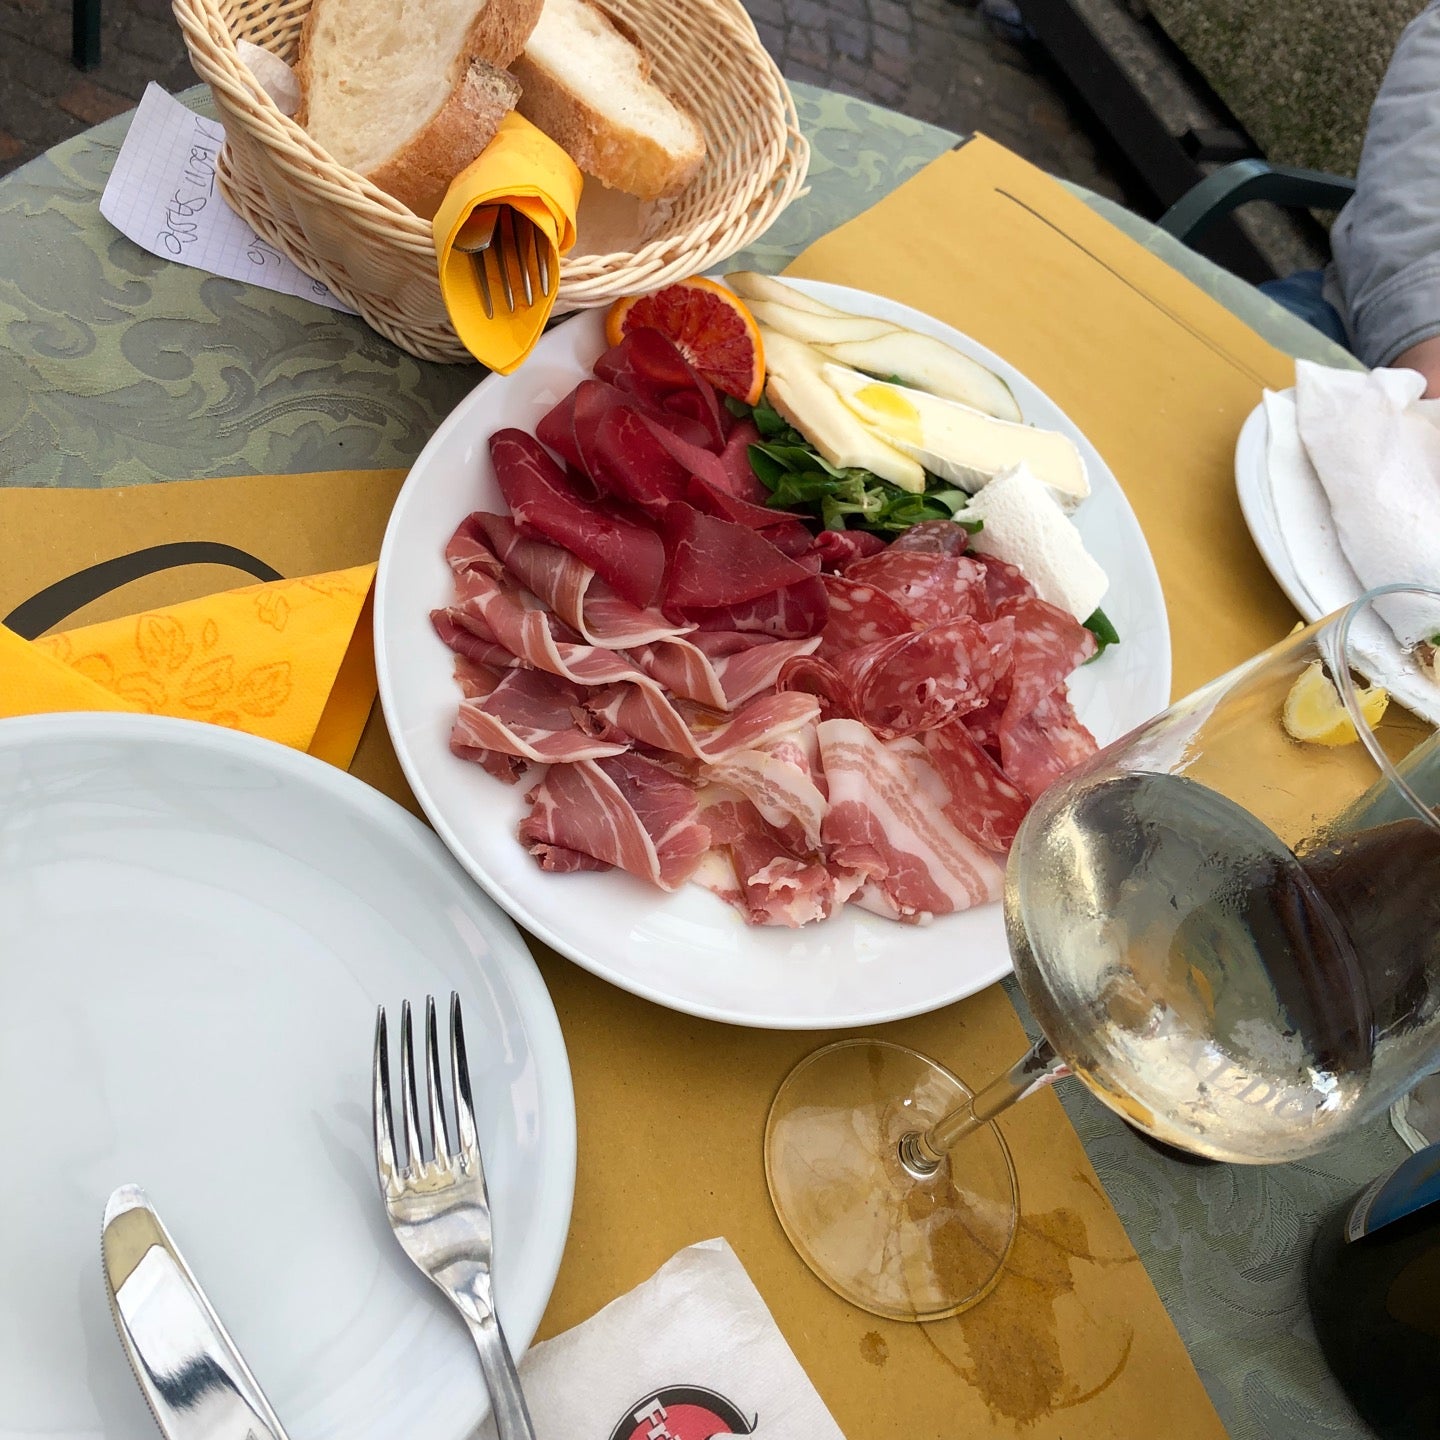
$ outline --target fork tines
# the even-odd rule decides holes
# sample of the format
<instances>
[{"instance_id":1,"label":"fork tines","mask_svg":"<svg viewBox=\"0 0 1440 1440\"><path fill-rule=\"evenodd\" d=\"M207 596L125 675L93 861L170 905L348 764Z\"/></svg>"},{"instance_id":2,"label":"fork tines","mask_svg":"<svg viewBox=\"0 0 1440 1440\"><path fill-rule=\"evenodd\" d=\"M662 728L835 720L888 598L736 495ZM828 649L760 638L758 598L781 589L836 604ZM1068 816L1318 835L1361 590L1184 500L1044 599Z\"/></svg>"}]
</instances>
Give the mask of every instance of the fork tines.
<instances>
[{"instance_id":1,"label":"fork tines","mask_svg":"<svg viewBox=\"0 0 1440 1440\"><path fill-rule=\"evenodd\" d=\"M466 238L456 240L455 248L471 256L486 316L493 319L495 311L494 286L498 283L508 310L513 314L518 307L516 284L523 290L525 306L533 306L537 282L542 295L549 297L552 287L549 249L534 223L508 205L477 208L461 232Z\"/></svg>"},{"instance_id":2,"label":"fork tines","mask_svg":"<svg viewBox=\"0 0 1440 1440\"><path fill-rule=\"evenodd\" d=\"M374 1061L374 1120L377 1166L382 1191L388 1190L396 1178L417 1178L430 1167L445 1171L456 1165L463 1171L477 1171L481 1164L464 1039L461 1007L458 994L452 991L450 1011L450 1064L457 1144L451 1147L442 1094L443 1084L434 996L426 997L426 1048L425 1061L430 1137L428 1152L420 1130L410 1002L403 1002L401 1024L401 1083L402 1117L406 1154L403 1163L398 1159L391 1101L386 1014L383 1005L378 1009Z\"/></svg>"}]
</instances>

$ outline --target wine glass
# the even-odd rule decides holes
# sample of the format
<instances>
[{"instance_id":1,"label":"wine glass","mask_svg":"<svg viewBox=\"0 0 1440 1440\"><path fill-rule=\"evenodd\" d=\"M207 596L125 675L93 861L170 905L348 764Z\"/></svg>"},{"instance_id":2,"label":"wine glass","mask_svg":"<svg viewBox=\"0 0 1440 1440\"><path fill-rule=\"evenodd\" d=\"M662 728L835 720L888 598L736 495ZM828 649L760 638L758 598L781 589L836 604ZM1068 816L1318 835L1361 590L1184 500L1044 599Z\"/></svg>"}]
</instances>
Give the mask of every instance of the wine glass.
<instances>
[{"instance_id":1,"label":"wine glass","mask_svg":"<svg viewBox=\"0 0 1440 1440\"><path fill-rule=\"evenodd\" d=\"M1440 1058L1440 689L1430 635L1440 643L1440 591L1391 585L1302 630L1133 730L1045 790L1024 820L1007 862L1004 913L1016 978L1044 1035L1008 1072L974 1093L945 1068L902 1045L847 1039L810 1055L781 1083L764 1135L767 1179L778 1218L801 1256L831 1288L866 1311L902 1320L943 1319L978 1301L997 1280L1016 1230L1015 1168L993 1118L1024 1097L1071 1072L1129 1123L1162 1142L1224 1162L1263 1163L1300 1159L1379 1114Z\"/></svg>"}]
</instances>

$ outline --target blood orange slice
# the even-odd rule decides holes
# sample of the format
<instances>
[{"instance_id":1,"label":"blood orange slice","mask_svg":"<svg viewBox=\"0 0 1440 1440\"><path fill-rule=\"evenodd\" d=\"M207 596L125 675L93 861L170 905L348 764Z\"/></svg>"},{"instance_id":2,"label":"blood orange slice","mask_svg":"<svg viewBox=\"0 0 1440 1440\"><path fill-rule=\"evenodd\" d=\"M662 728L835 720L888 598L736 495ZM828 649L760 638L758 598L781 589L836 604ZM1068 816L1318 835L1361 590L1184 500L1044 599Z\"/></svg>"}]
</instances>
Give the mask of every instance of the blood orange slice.
<instances>
[{"instance_id":1,"label":"blood orange slice","mask_svg":"<svg viewBox=\"0 0 1440 1440\"><path fill-rule=\"evenodd\" d=\"M622 298L607 313L605 331L608 343L615 346L634 328L655 328L671 339L697 371L720 390L755 405L762 395L765 375L763 343L755 320L739 297L721 285L701 276L671 284L651 294Z\"/></svg>"}]
</instances>

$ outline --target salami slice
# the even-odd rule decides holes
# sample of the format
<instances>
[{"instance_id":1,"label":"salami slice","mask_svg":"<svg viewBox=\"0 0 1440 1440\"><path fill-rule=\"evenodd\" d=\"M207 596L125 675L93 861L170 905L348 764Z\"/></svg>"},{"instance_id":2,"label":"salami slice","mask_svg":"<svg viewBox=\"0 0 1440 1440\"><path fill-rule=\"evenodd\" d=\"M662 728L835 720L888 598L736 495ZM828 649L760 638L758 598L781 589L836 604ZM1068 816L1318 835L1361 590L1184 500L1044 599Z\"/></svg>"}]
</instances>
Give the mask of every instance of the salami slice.
<instances>
[{"instance_id":1,"label":"salami slice","mask_svg":"<svg viewBox=\"0 0 1440 1440\"><path fill-rule=\"evenodd\" d=\"M923 739L931 761L950 793L950 803L944 808L948 819L964 834L985 849L1006 854L1030 805L1029 797L1012 782L961 721L930 730Z\"/></svg>"},{"instance_id":2,"label":"salami slice","mask_svg":"<svg viewBox=\"0 0 1440 1440\"><path fill-rule=\"evenodd\" d=\"M829 610L818 653L822 658L835 659L851 651L913 632L916 628L910 617L884 590L872 584L844 576L825 574L822 579L829 602Z\"/></svg>"},{"instance_id":3,"label":"salami slice","mask_svg":"<svg viewBox=\"0 0 1440 1440\"><path fill-rule=\"evenodd\" d=\"M987 596L985 567L977 560L968 556L915 550L897 551L892 549L848 565L844 572L845 579L871 585L884 592L904 613L921 626L932 625L968 616L982 622L991 619L991 607Z\"/></svg>"},{"instance_id":4,"label":"salami slice","mask_svg":"<svg viewBox=\"0 0 1440 1440\"><path fill-rule=\"evenodd\" d=\"M983 705L1009 663L1009 646L967 617L851 652L835 663L853 715L884 739L913 735L960 718Z\"/></svg>"}]
</instances>

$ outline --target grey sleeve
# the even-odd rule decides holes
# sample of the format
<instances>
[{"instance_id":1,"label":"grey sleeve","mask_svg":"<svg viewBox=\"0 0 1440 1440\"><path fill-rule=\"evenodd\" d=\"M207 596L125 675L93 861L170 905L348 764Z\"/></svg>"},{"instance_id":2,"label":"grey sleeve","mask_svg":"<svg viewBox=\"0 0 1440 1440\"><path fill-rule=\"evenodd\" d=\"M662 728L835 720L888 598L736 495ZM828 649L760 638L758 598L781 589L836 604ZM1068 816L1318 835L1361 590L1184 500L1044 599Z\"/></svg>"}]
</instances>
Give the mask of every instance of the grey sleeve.
<instances>
[{"instance_id":1,"label":"grey sleeve","mask_svg":"<svg viewBox=\"0 0 1440 1440\"><path fill-rule=\"evenodd\" d=\"M1440 331L1440 0L1432 0L1402 34L1371 113L1358 171L1356 194L1340 213L1332 230L1333 272L1357 356L1370 367L1388 364L1397 354Z\"/></svg>"}]
</instances>

